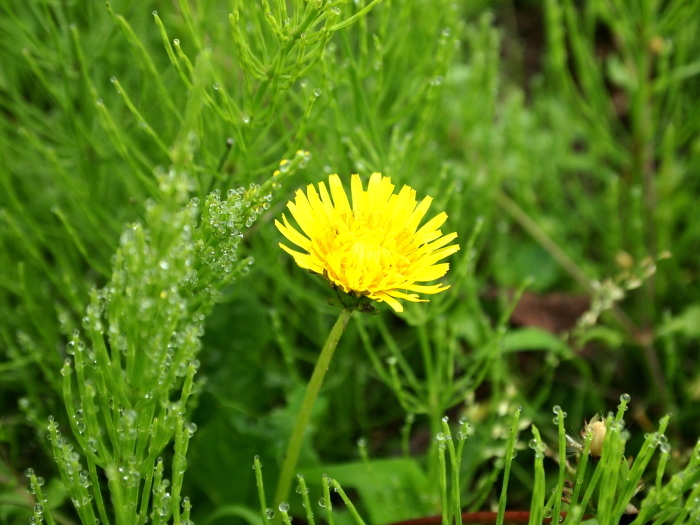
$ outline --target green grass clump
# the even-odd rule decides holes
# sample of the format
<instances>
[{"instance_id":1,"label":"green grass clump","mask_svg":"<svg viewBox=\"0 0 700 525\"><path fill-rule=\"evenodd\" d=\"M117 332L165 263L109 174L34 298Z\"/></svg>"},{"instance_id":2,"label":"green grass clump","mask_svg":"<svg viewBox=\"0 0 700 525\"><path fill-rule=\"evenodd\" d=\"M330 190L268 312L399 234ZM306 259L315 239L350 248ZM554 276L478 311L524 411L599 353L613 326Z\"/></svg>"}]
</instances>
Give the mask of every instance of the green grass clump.
<instances>
[{"instance_id":1,"label":"green grass clump","mask_svg":"<svg viewBox=\"0 0 700 525\"><path fill-rule=\"evenodd\" d=\"M474 2L387 0L278 0L218 2L8 2L0 5L0 315L0 523L253 523L290 520L387 523L432 515L445 522L460 522L462 511L490 511L497 523L509 522L509 512L529 509L532 524L565 511L567 525L593 515L599 523L615 523L635 505L638 523L682 523L696 519L700 378L697 362L700 310L697 252L700 240L697 216L700 120L698 97L700 6L696 1ZM450 259L449 290L396 315L380 304L380 316L355 316L341 340L301 445L299 493L288 502L273 501L272 492L308 379L336 314L326 282L299 269L277 246L281 238L273 224L295 189L328 177L378 171L435 199L431 209L445 210L463 248ZM566 454L567 438L596 413L604 414L621 399L617 413L604 417L606 432L599 460L586 433L574 456ZM532 450L519 435L532 425Z\"/></svg>"}]
</instances>

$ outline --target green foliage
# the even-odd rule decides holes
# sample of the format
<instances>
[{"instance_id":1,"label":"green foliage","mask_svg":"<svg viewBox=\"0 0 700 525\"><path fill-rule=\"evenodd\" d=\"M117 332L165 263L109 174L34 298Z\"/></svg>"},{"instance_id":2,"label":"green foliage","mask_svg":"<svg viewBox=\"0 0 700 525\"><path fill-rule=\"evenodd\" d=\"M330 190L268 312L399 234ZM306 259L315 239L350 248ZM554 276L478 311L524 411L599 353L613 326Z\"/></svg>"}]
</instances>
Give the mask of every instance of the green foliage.
<instances>
[{"instance_id":1,"label":"green foliage","mask_svg":"<svg viewBox=\"0 0 700 525\"><path fill-rule=\"evenodd\" d=\"M498 509L499 524L508 510L531 506L531 523L566 510L565 524L593 514L600 523L617 523L631 501L640 511L637 522L681 523L696 518L700 380L697 363L700 228L696 220L700 150L698 2L549 1L520 3L383 0L148 1L62 2L11 0L0 5L0 314L0 521L10 523L185 523L264 522L268 507L285 523L290 516L341 523L383 523L442 513L444 523L460 521L460 510ZM281 510L271 495L311 370L336 316L326 282L301 270L277 247L280 237L273 225L293 189L328 177L377 171L435 198L429 214L448 211L447 231L458 231L462 250L450 259L449 290L396 315L385 307L377 317L356 315L340 342L300 451L300 497ZM538 326L510 326L521 293L586 295L591 308L562 335ZM627 402L605 420L608 430L601 460L589 456L590 438L568 463L563 411L552 429L550 405L568 406L574 428L624 393L636 399L629 428L621 423ZM519 432L534 422L535 447L516 456ZM540 23L545 42L516 29ZM449 429L446 413L470 428ZM266 485L255 481L264 462ZM543 442L559 442L551 454ZM639 451L629 463L624 450Z\"/></svg>"}]
</instances>

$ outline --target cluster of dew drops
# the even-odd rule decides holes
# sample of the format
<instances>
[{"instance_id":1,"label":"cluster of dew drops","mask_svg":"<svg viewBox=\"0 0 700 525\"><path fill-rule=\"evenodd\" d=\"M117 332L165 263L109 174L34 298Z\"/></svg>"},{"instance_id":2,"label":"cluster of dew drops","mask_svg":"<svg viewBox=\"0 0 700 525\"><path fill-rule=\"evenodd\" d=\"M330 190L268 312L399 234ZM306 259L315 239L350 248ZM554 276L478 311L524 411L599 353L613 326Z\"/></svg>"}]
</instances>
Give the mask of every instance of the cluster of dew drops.
<instances>
[{"instance_id":1,"label":"cluster of dew drops","mask_svg":"<svg viewBox=\"0 0 700 525\"><path fill-rule=\"evenodd\" d=\"M466 417L460 417L459 422L460 429L456 435L457 440L462 441L469 437L470 425ZM444 450L446 446L446 443L452 441L452 436L443 432L438 432L435 437L438 442L438 447L442 450ZM444 423L448 423L449 419L449 416L445 416L441 419Z\"/></svg>"},{"instance_id":2,"label":"cluster of dew drops","mask_svg":"<svg viewBox=\"0 0 700 525\"><path fill-rule=\"evenodd\" d=\"M25 475L29 480L29 484L26 491L31 494L36 494L40 491L40 487L44 485L45 481L43 477L39 476L35 476L35 471L31 468L27 468L25 471ZM47 502L45 495L42 500L34 505L33 509L35 516L30 517L29 522L33 525L43 520L44 504Z\"/></svg>"},{"instance_id":3,"label":"cluster of dew drops","mask_svg":"<svg viewBox=\"0 0 700 525\"><path fill-rule=\"evenodd\" d=\"M259 216L269 209L273 197L271 193L259 196L260 185L251 183L248 189L241 187L228 190L226 200L222 199L220 191L216 190L206 197L202 217L202 227L206 230L207 236L195 242L195 250L204 263L208 265L216 275L224 276L239 268L245 274L253 263L253 258L247 258L243 264L238 265L238 251L243 238L243 229L252 227ZM200 203L198 198L193 198L190 205L196 208Z\"/></svg>"}]
</instances>

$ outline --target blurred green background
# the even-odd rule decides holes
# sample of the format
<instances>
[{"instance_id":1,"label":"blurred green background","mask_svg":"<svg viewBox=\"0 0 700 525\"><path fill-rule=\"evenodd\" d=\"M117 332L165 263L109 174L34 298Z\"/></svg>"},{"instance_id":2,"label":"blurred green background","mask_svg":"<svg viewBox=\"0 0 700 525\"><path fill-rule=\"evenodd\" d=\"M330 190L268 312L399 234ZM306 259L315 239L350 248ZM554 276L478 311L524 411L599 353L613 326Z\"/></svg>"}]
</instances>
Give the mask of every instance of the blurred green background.
<instances>
[{"instance_id":1,"label":"blurred green background","mask_svg":"<svg viewBox=\"0 0 700 525\"><path fill-rule=\"evenodd\" d=\"M255 258L250 271L224 290L206 323L196 397L186 416L199 427L190 445L184 491L191 498L195 523L233 523L257 504L252 457L260 455L270 492L307 378L336 315L324 282L300 269L276 245L283 239L273 224L297 188L338 175L382 173L435 199L430 213L448 212L446 231L458 231L462 251L452 257L447 292L396 316L385 304L379 317L354 319L339 347L320 398L300 464L312 484L332 468L376 523L436 514L429 444L443 414L468 418L474 429L462 467L466 508L487 508L495 502L509 415L519 405L553 442L552 405L568 411L567 425L575 435L585 419L614 409L622 392L633 396L626 423L635 443L666 413L674 414L667 434L674 447L673 461L682 462L698 435L700 301L698 208L700 156L700 3L693 1L436 1L385 0L365 10L366 1L338 2L325 33L315 26L292 44L279 38L266 13L284 25L279 2L174 2L9 0L0 4L0 313L0 522L26 523L33 505L23 473L30 466L47 479L46 491L65 523L76 520L61 488L45 434L50 413L70 433L60 391L64 347L85 313L90 289L106 285L125 224L143 219L150 202L161 198L153 170L170 168L172 147L190 133L194 152L188 168L192 198L262 182L299 148L313 155L305 168L276 188L270 209L245 233L242 255ZM514 463L510 507L527 508L530 456L523 452ZM392 383L390 356L397 356L401 389ZM287 2L295 17L308 3Z\"/></svg>"}]
</instances>

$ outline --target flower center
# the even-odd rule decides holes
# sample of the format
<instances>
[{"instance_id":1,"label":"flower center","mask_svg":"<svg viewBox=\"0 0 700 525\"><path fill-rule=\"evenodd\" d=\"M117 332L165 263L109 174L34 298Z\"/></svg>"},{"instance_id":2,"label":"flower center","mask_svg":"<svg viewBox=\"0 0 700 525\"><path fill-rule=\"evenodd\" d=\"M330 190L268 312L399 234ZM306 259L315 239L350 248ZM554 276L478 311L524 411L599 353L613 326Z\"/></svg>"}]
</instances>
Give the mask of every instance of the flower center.
<instances>
[{"instance_id":1,"label":"flower center","mask_svg":"<svg viewBox=\"0 0 700 525\"><path fill-rule=\"evenodd\" d=\"M327 257L328 262L332 271L330 276L332 280L350 290L361 292L371 292L382 287L383 282L396 279L399 270L410 262L406 256L398 251L395 237L386 233L382 228L369 228L362 224L355 223L350 229L338 233L332 241Z\"/></svg>"}]
</instances>

